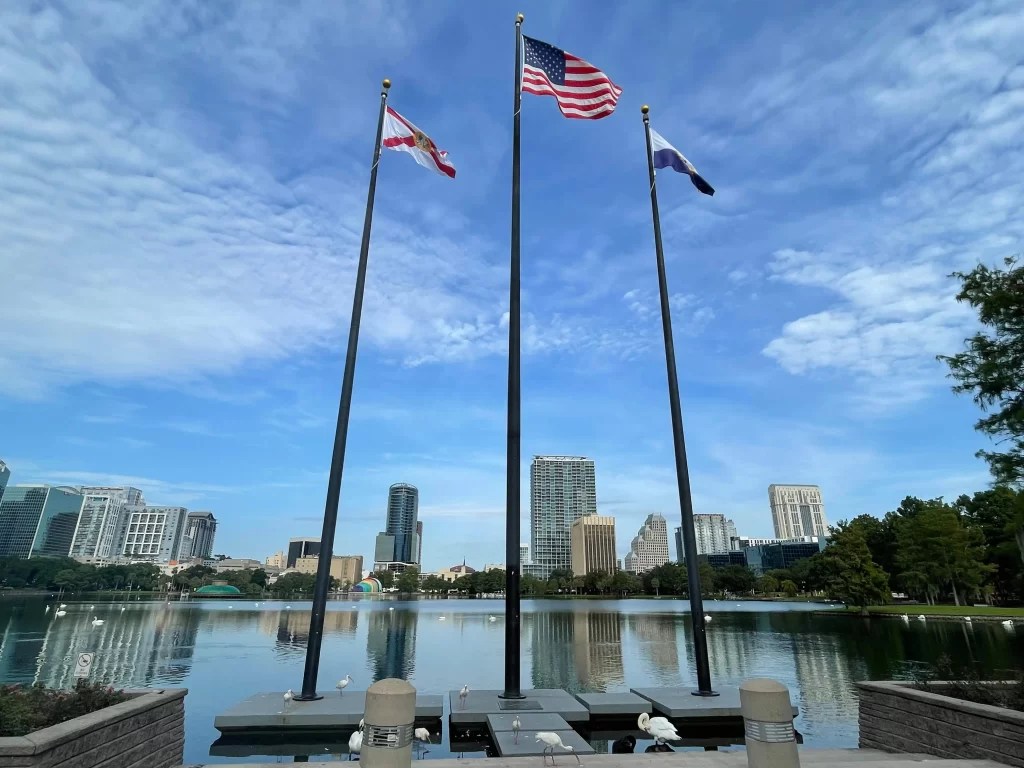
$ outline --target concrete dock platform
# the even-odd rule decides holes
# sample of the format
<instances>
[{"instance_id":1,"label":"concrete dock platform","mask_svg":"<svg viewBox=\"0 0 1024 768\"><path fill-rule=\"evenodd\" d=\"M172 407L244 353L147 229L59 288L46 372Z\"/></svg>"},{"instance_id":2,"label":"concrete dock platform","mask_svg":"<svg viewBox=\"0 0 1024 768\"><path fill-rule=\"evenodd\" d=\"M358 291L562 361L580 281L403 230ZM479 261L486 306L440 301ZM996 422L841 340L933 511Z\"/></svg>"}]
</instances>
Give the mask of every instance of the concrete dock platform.
<instances>
[{"instance_id":1,"label":"concrete dock platform","mask_svg":"<svg viewBox=\"0 0 1024 768\"><path fill-rule=\"evenodd\" d=\"M513 714L487 715L487 725L499 757L516 757L539 756L543 754L546 745L536 740L536 734L542 731L556 733L567 746L571 746L576 754L582 755L594 754L596 750L559 715L552 713L523 713ZM517 739L512 724L518 715L521 728ZM555 747L555 753L569 755L567 751Z\"/></svg>"},{"instance_id":2,"label":"concrete dock platform","mask_svg":"<svg viewBox=\"0 0 1024 768\"><path fill-rule=\"evenodd\" d=\"M632 688L631 692L645 699L649 700L658 714L675 719L728 719L741 718L739 687L724 687L715 689L720 695L712 697L696 696L692 694L693 688L661 687ZM797 707L793 705L793 717L798 716L799 712Z\"/></svg>"},{"instance_id":3,"label":"concrete dock platform","mask_svg":"<svg viewBox=\"0 0 1024 768\"><path fill-rule=\"evenodd\" d=\"M549 713L558 715L569 723L588 721L590 716L588 709L569 693L560 689L533 689L523 691L525 698L518 700L507 700L499 698L502 690L470 690L464 703L460 701L458 689L449 691L450 720L453 725L486 725L488 714L510 714Z\"/></svg>"},{"instance_id":4,"label":"concrete dock platform","mask_svg":"<svg viewBox=\"0 0 1024 768\"><path fill-rule=\"evenodd\" d=\"M575 698L581 702L588 710L592 716L625 717L638 716L642 713L652 714L652 705L651 701L632 692L616 692L612 693L585 693L575 694Z\"/></svg>"},{"instance_id":5,"label":"concrete dock platform","mask_svg":"<svg viewBox=\"0 0 1024 768\"><path fill-rule=\"evenodd\" d=\"M366 691L347 691L342 695L327 694L324 698L310 702L293 701L285 708L283 700L283 692L260 693L250 697L215 717L213 726L223 733L251 730L280 728L284 729L309 730L343 727L355 728L364 715ZM443 696L434 694L417 694L415 714L417 721L439 721L443 715Z\"/></svg>"}]
</instances>

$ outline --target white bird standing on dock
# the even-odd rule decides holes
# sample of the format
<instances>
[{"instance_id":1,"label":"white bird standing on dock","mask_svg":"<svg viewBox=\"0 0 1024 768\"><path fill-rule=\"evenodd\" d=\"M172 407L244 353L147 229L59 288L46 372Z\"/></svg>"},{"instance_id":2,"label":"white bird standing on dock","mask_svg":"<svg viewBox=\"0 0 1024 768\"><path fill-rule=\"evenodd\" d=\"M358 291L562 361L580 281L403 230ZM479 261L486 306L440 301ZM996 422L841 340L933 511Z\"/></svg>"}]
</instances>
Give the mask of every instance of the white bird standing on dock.
<instances>
[{"instance_id":1,"label":"white bird standing on dock","mask_svg":"<svg viewBox=\"0 0 1024 768\"><path fill-rule=\"evenodd\" d=\"M546 745L542 752L544 764L546 765L546 760L549 750L553 765L555 764L554 749L556 746L573 754L579 764L581 764L578 755L575 754L573 747L563 744L559 735L553 732L538 732L535 737L536 741L542 742Z\"/></svg>"},{"instance_id":2,"label":"white bird standing on dock","mask_svg":"<svg viewBox=\"0 0 1024 768\"><path fill-rule=\"evenodd\" d=\"M360 729L356 731L351 735L348 743L349 749L349 760L351 760L354 753L357 757L360 753L363 740L362 721L360 724Z\"/></svg>"},{"instance_id":3,"label":"white bird standing on dock","mask_svg":"<svg viewBox=\"0 0 1024 768\"><path fill-rule=\"evenodd\" d=\"M512 729L514 736L514 744L518 744L518 740L521 727L521 722L517 714L512 723Z\"/></svg>"},{"instance_id":4,"label":"white bird standing on dock","mask_svg":"<svg viewBox=\"0 0 1024 768\"><path fill-rule=\"evenodd\" d=\"M460 706L459 707L460 710L464 709L467 697L469 693L469 689L468 685L464 685L459 693Z\"/></svg>"},{"instance_id":5,"label":"white bird standing on dock","mask_svg":"<svg viewBox=\"0 0 1024 768\"><path fill-rule=\"evenodd\" d=\"M100 626L104 624L104 620L100 620L97 616L94 616L94 618L92 622L91 621L92 626Z\"/></svg>"},{"instance_id":6,"label":"white bird standing on dock","mask_svg":"<svg viewBox=\"0 0 1024 768\"><path fill-rule=\"evenodd\" d=\"M346 677L338 682L336 686L340 694L343 694L343 690L352 682L350 675L346 675Z\"/></svg>"},{"instance_id":7,"label":"white bird standing on dock","mask_svg":"<svg viewBox=\"0 0 1024 768\"><path fill-rule=\"evenodd\" d=\"M289 689L283 694L284 709L287 710L293 699L294 695L293 690Z\"/></svg>"},{"instance_id":8,"label":"white bird standing on dock","mask_svg":"<svg viewBox=\"0 0 1024 768\"><path fill-rule=\"evenodd\" d=\"M676 727L667 719L663 717L657 717L651 718L647 713L642 713L638 719L638 725L641 730L648 733L654 737L656 744L671 741L679 741L680 737L677 732Z\"/></svg>"},{"instance_id":9,"label":"white bird standing on dock","mask_svg":"<svg viewBox=\"0 0 1024 768\"><path fill-rule=\"evenodd\" d=\"M422 751L421 758L430 751L426 749L426 745L431 743L431 735L428 729L421 727L414 729L414 738Z\"/></svg>"}]
</instances>

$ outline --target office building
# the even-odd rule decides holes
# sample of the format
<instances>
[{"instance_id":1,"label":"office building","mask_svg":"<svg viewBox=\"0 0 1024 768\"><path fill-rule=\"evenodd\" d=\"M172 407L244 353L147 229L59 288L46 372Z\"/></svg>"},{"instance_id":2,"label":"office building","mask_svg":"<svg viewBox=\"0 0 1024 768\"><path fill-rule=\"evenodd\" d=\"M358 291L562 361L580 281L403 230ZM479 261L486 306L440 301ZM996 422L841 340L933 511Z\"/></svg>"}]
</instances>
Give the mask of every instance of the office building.
<instances>
[{"instance_id":1,"label":"office building","mask_svg":"<svg viewBox=\"0 0 1024 768\"><path fill-rule=\"evenodd\" d=\"M775 536L780 539L789 539L802 536L814 536L823 537L828 536L828 528L820 488L813 485L779 485L771 484L768 490Z\"/></svg>"},{"instance_id":2,"label":"office building","mask_svg":"<svg viewBox=\"0 0 1024 768\"><path fill-rule=\"evenodd\" d=\"M669 553L666 520L659 514L650 514L631 542L630 552L625 556L624 569L637 575L669 562Z\"/></svg>"},{"instance_id":3,"label":"office building","mask_svg":"<svg viewBox=\"0 0 1024 768\"><path fill-rule=\"evenodd\" d=\"M698 555L698 562L705 562L709 564L714 568L723 568L735 565L747 567L747 561L744 551L731 551L723 553L715 553Z\"/></svg>"},{"instance_id":4,"label":"office building","mask_svg":"<svg viewBox=\"0 0 1024 768\"><path fill-rule=\"evenodd\" d=\"M83 496L77 489L39 484L17 484L6 488L0 506L0 556L13 556L28 558L40 556L57 557L68 557L83 502Z\"/></svg>"},{"instance_id":5,"label":"office building","mask_svg":"<svg viewBox=\"0 0 1024 768\"><path fill-rule=\"evenodd\" d=\"M417 519L416 528L416 534L417 538L416 541L417 545L416 560L416 564L422 564L423 529L423 522Z\"/></svg>"},{"instance_id":6,"label":"office building","mask_svg":"<svg viewBox=\"0 0 1024 768\"><path fill-rule=\"evenodd\" d=\"M275 568L279 570L283 570L286 568L287 560L284 551L279 551L274 555L268 556L265 561L265 565L271 568Z\"/></svg>"},{"instance_id":7,"label":"office building","mask_svg":"<svg viewBox=\"0 0 1024 768\"><path fill-rule=\"evenodd\" d=\"M387 514L386 533L394 538L394 552L389 559L396 562L419 563L419 539L417 531L418 515L418 490L413 484L397 483L389 487Z\"/></svg>"},{"instance_id":8,"label":"office building","mask_svg":"<svg viewBox=\"0 0 1024 768\"><path fill-rule=\"evenodd\" d=\"M216 561L212 566L217 573L226 572L248 570L259 570L263 568L263 564L259 560L248 558L227 558L225 559Z\"/></svg>"},{"instance_id":9,"label":"office building","mask_svg":"<svg viewBox=\"0 0 1024 768\"><path fill-rule=\"evenodd\" d=\"M332 556L330 571L330 576L337 580L340 586L357 584L362 578L362 567L363 559L361 555L339 556ZM319 566L319 557L299 558L296 564L296 570L301 573L316 574Z\"/></svg>"},{"instance_id":10,"label":"office building","mask_svg":"<svg viewBox=\"0 0 1024 768\"><path fill-rule=\"evenodd\" d=\"M761 546L761 545L778 543L782 540L775 538L755 538L740 536L735 536L730 539L730 550L737 551L741 551L748 547Z\"/></svg>"},{"instance_id":11,"label":"office building","mask_svg":"<svg viewBox=\"0 0 1024 768\"><path fill-rule=\"evenodd\" d=\"M580 456L554 456L534 455L531 465L531 567L523 572L546 579L554 569L572 569L570 531L572 524L581 517L597 514L595 468L593 460Z\"/></svg>"},{"instance_id":12,"label":"office building","mask_svg":"<svg viewBox=\"0 0 1024 768\"><path fill-rule=\"evenodd\" d=\"M129 505L129 498L141 498L141 492L131 488L82 487L83 503L70 550L70 556L91 562L104 561L120 557L123 550L125 528ZM137 493L129 494L129 490Z\"/></svg>"},{"instance_id":13,"label":"office building","mask_svg":"<svg viewBox=\"0 0 1024 768\"><path fill-rule=\"evenodd\" d=\"M181 559L182 541L186 539L188 510L183 507L147 505L143 506L129 506L128 511L128 527L122 554L133 561L150 561L156 563L172 563Z\"/></svg>"},{"instance_id":14,"label":"office building","mask_svg":"<svg viewBox=\"0 0 1024 768\"><path fill-rule=\"evenodd\" d=\"M583 576L596 571L613 574L616 567L615 518L595 515L589 515L580 518L572 523L570 532L572 572L576 576Z\"/></svg>"},{"instance_id":15,"label":"office building","mask_svg":"<svg viewBox=\"0 0 1024 768\"><path fill-rule=\"evenodd\" d=\"M8 484L10 476L10 471L6 464L0 459L0 502L2 502L4 491Z\"/></svg>"},{"instance_id":16,"label":"office building","mask_svg":"<svg viewBox=\"0 0 1024 768\"><path fill-rule=\"evenodd\" d=\"M217 521L211 511L193 511L188 514L186 534L190 545L187 551L183 548L182 557L208 559L212 558L214 543L217 527Z\"/></svg>"},{"instance_id":17,"label":"office building","mask_svg":"<svg viewBox=\"0 0 1024 768\"><path fill-rule=\"evenodd\" d=\"M290 539L287 555L286 564L286 569L292 569L296 567L297 560L302 557L310 557L319 556L320 552L320 538L304 537Z\"/></svg>"},{"instance_id":18,"label":"office building","mask_svg":"<svg viewBox=\"0 0 1024 768\"><path fill-rule=\"evenodd\" d=\"M530 547L529 543L520 543L520 564L522 565L531 564L530 553Z\"/></svg>"},{"instance_id":19,"label":"office building","mask_svg":"<svg viewBox=\"0 0 1024 768\"><path fill-rule=\"evenodd\" d=\"M827 544L827 539L823 537L803 537L799 539L746 548L743 552L748 567L758 576L773 570L789 568L794 562L811 557L819 552L824 550Z\"/></svg>"},{"instance_id":20,"label":"office building","mask_svg":"<svg viewBox=\"0 0 1024 768\"><path fill-rule=\"evenodd\" d=\"M394 536L386 532L382 532L376 535L374 553L374 563L386 563L395 562L395 549L396 545Z\"/></svg>"},{"instance_id":21,"label":"office building","mask_svg":"<svg viewBox=\"0 0 1024 768\"><path fill-rule=\"evenodd\" d=\"M720 514L693 514L697 555L703 555L717 553L725 553L731 550L731 540L737 537L736 527L733 521ZM685 561L685 550L681 526L674 529L674 537L677 562L681 563Z\"/></svg>"}]
</instances>

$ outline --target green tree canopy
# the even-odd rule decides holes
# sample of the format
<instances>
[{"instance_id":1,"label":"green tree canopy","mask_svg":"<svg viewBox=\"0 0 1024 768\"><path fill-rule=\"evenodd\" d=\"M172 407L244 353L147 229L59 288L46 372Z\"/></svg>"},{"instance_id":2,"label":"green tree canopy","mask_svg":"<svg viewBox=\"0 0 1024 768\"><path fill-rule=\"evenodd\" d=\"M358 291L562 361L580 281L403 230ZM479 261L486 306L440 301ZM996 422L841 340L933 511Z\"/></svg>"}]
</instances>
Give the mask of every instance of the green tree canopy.
<instances>
[{"instance_id":1,"label":"green tree canopy","mask_svg":"<svg viewBox=\"0 0 1024 768\"><path fill-rule=\"evenodd\" d=\"M868 605L889 603L891 596L887 575L872 558L861 526L855 526L842 522L833 529L830 542L824 551L809 559L816 581L823 586L829 597L860 607L862 613L866 614Z\"/></svg>"},{"instance_id":2,"label":"green tree canopy","mask_svg":"<svg viewBox=\"0 0 1024 768\"><path fill-rule=\"evenodd\" d=\"M1015 485L1024 480L1024 267L1018 266L1016 258L1006 258L1003 268L989 268L981 263L968 273L957 272L952 275L960 280L961 288L956 300L969 304L977 313L983 329L965 341L965 350L953 356L937 356L948 364L951 378L955 380L954 392L971 394L975 402L987 414L976 423L976 429L997 440L1001 450L980 450L977 454L988 462L997 483Z\"/></svg>"},{"instance_id":3,"label":"green tree canopy","mask_svg":"<svg viewBox=\"0 0 1024 768\"><path fill-rule=\"evenodd\" d=\"M420 588L419 577L419 570L414 568L409 568L400 574L396 580L395 585L401 593L413 593L418 592Z\"/></svg>"}]
</instances>

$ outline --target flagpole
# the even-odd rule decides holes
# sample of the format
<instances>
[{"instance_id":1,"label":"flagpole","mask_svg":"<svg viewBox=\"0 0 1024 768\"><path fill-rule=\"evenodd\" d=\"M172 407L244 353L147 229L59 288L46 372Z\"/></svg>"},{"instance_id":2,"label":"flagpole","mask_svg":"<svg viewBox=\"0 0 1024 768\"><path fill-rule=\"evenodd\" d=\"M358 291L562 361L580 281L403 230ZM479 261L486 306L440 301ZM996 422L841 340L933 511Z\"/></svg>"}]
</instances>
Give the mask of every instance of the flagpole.
<instances>
[{"instance_id":1,"label":"flagpole","mask_svg":"<svg viewBox=\"0 0 1024 768\"><path fill-rule=\"evenodd\" d=\"M390 79L383 79L380 106L355 286L347 351L328 487L308 639L301 693L294 698L303 702L321 698L316 691L316 687L328 590L343 471L352 396L361 314L366 276L378 164L380 158L383 124Z\"/></svg>"},{"instance_id":2,"label":"flagpole","mask_svg":"<svg viewBox=\"0 0 1024 768\"><path fill-rule=\"evenodd\" d=\"M674 448L688 584L695 659L697 668L698 688L693 695L708 696L719 695L712 690L709 666L709 661L694 528L692 503L684 438L667 283L656 189L655 172L648 113L650 108L645 104L641 109L645 131L656 255L673 433Z\"/></svg>"},{"instance_id":3,"label":"flagpole","mask_svg":"<svg viewBox=\"0 0 1024 768\"><path fill-rule=\"evenodd\" d=\"M507 430L506 507L506 584L505 607L505 675L503 699L523 699L520 687L520 648L521 638L520 619L520 466L521 433L520 368L520 136L522 23L525 17L521 13L516 16L516 36L512 173L511 243L510 264L509 339Z\"/></svg>"}]
</instances>

